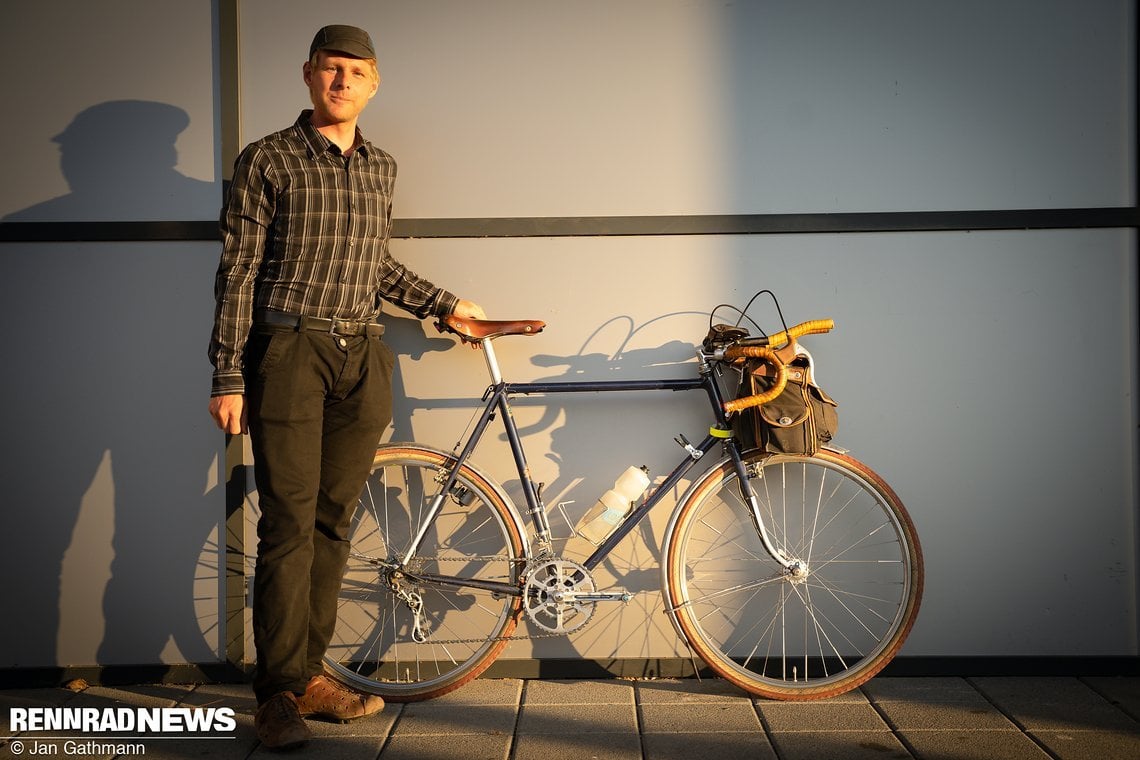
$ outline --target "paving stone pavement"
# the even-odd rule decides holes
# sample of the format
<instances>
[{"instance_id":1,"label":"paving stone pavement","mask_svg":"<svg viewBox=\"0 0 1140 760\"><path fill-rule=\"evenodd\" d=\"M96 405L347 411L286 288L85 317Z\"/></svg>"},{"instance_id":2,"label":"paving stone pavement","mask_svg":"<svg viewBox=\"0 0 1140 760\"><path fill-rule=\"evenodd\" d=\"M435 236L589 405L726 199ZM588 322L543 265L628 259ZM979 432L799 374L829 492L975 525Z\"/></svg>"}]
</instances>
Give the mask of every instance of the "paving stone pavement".
<instances>
[{"instance_id":1,"label":"paving stone pavement","mask_svg":"<svg viewBox=\"0 0 1140 760\"><path fill-rule=\"evenodd\" d=\"M879 678L846 695L814 702L779 702L753 698L720 680L548 680L482 679L434 701L389 705L377 716L345 725L311 722L316 737L307 747L281 754L259 746L253 727L254 701L247 685L218 684L6 690L0 693L0 759L51 756L102 758L143 756L156 760L208 757L229 760L318 757L326 760L828 760L910 758L949 760L1137 760L1140 756L1140 678L987 677ZM233 729L199 735L90 733L20 730L21 707L126 708L166 707L231 708L234 718Z\"/></svg>"}]
</instances>

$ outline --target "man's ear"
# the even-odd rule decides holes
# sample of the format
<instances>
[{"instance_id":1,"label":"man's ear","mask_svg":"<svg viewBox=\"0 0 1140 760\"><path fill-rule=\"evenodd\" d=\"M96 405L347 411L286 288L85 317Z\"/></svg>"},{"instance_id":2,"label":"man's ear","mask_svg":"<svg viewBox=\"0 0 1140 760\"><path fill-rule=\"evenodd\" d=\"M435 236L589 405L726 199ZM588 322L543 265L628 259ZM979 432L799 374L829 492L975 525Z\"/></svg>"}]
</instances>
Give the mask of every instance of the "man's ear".
<instances>
[{"instance_id":1,"label":"man's ear","mask_svg":"<svg viewBox=\"0 0 1140 760\"><path fill-rule=\"evenodd\" d=\"M303 65L303 80L307 87L311 84L312 74L312 69L310 61L306 61Z\"/></svg>"}]
</instances>

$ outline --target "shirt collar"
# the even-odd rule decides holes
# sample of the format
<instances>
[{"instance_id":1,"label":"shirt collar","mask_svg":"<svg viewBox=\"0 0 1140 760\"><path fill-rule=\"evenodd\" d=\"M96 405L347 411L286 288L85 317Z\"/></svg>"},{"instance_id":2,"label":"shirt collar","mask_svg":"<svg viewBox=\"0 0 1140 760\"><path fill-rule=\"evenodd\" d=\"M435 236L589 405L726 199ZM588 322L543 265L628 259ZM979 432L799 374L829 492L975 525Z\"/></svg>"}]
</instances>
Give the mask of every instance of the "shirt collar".
<instances>
[{"instance_id":1,"label":"shirt collar","mask_svg":"<svg viewBox=\"0 0 1140 760\"><path fill-rule=\"evenodd\" d=\"M316 157L328 152L333 152L340 156L339 149L313 126L310 120L313 110L307 109L302 111L295 124L312 157ZM358 127L356 131L357 140L359 144L357 151L368 157L372 149L371 143L364 138Z\"/></svg>"}]
</instances>

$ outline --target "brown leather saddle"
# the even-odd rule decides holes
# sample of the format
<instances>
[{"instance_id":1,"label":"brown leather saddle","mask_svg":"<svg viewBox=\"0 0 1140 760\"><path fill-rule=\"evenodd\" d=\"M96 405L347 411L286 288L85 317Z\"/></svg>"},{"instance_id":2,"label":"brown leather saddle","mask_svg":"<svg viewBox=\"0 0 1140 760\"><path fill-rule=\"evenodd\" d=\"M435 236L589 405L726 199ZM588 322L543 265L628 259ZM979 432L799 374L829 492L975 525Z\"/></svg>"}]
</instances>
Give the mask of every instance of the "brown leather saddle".
<instances>
[{"instance_id":1,"label":"brown leather saddle","mask_svg":"<svg viewBox=\"0 0 1140 760\"><path fill-rule=\"evenodd\" d=\"M542 331L545 327L545 322L537 320L478 320L449 315L440 319L436 326L441 330L454 333L466 342L476 343L486 339L492 339L508 335L534 335Z\"/></svg>"}]
</instances>

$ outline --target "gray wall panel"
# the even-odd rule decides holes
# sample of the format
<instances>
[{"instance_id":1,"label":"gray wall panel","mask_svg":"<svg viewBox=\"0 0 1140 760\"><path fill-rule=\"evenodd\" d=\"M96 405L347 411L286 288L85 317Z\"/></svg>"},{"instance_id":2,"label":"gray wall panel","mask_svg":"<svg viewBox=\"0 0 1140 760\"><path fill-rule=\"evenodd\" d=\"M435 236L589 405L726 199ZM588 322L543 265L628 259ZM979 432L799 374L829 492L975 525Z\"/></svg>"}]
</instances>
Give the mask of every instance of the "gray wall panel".
<instances>
[{"instance_id":1,"label":"gray wall panel","mask_svg":"<svg viewBox=\"0 0 1140 760\"><path fill-rule=\"evenodd\" d=\"M55 222L212 220L220 197L219 76L240 78L244 141L289 124L307 101L299 73L311 34L322 23L359 23L374 31L386 80L364 119L365 132L401 162L395 214L405 218L740 214L1131 206L1136 203L1135 5L1125 0L1010 0L1000 3L649 2L339 2L335 9L291 0L241 0L240 72L216 72L220 2L62 2L0 9L0 39L11 54L0 219ZM393 250L408 263L501 316L546 318L549 331L501 350L515 378L681 372L716 302L742 302L761 286L776 290L791 320L832 315L840 330L813 341L824 384L841 402L840 442L884 474L911 508L927 549L928 598L905 655L1133 655L1137 654L1136 232L1107 229L1024 232L397 240ZM205 413L209 371L206 355L216 243L4 243L8 271L0 295L11 356L3 384L6 420L0 553L21 624L0 634L0 667L219 662L221 439ZM661 469L678 453L671 436L700 429L699 399L646 396L621 400L576 398L548 414L533 404L520 408L538 474L575 517L630 463ZM661 511L598 575L644 593L628 606L605 609L591 628L572 639L512 645L507 657L684 656L659 611L655 565L666 513ZM482 392L481 360L393 313L390 340L401 352L395 436L449 446L472 412L460 399ZM513 488L508 459L491 449L479 458ZM27 29L49 29L60 50L49 50Z\"/></svg>"},{"instance_id":2,"label":"gray wall panel","mask_svg":"<svg viewBox=\"0 0 1140 760\"><path fill-rule=\"evenodd\" d=\"M479 217L946 210L1130 205L1135 202L1134 5L1126 0L917 3L893 0L857 3L760 1L735 3L646 0L539 5L521 0L420 3L339 2L335 18L370 28L376 40L384 82L363 123L368 133L402 162L397 215L411 217ZM313 31L330 17L323 7L295 1L247 0L242 3L243 127L246 140L290 124L306 100L299 72Z\"/></svg>"},{"instance_id":3,"label":"gray wall panel","mask_svg":"<svg viewBox=\"0 0 1140 760\"><path fill-rule=\"evenodd\" d=\"M215 83L216 36L213 3L166 0L103 0L99 2L6 3L0 11L0 37L11 74L1 86L9 104L3 129L5 180L0 186L0 219L7 221L134 221L216 219L221 197Z\"/></svg>"}]
</instances>

